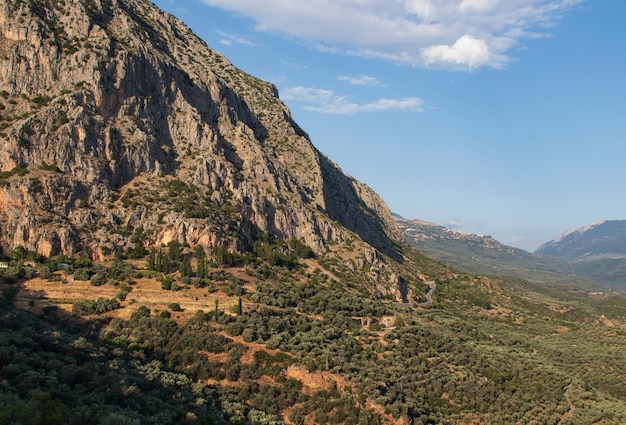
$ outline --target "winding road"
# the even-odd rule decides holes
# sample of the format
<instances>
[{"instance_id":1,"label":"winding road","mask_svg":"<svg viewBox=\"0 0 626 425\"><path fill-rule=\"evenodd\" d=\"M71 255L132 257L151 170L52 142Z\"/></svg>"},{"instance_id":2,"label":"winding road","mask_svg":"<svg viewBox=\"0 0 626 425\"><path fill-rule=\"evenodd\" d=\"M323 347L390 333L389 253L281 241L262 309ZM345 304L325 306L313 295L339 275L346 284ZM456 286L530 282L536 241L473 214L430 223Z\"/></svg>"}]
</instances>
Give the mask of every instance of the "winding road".
<instances>
[{"instance_id":1,"label":"winding road","mask_svg":"<svg viewBox=\"0 0 626 425\"><path fill-rule=\"evenodd\" d=\"M429 290L425 293L426 301L418 303L416 304L419 306L426 306L432 303L432 295L435 289L436 289L436 285L435 281L426 281L428 282L424 282L429 286Z\"/></svg>"}]
</instances>

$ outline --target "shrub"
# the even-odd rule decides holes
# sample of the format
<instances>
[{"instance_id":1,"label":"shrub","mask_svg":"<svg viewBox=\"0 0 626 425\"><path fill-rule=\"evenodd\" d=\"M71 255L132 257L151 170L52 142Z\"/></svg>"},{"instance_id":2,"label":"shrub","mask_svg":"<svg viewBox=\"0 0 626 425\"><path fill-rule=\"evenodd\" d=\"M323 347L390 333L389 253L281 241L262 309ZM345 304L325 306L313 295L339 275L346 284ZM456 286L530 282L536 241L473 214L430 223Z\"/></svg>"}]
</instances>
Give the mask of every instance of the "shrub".
<instances>
[{"instance_id":1,"label":"shrub","mask_svg":"<svg viewBox=\"0 0 626 425\"><path fill-rule=\"evenodd\" d=\"M106 283L106 276L102 273L96 273L89 279L92 286L100 286Z\"/></svg>"},{"instance_id":2,"label":"shrub","mask_svg":"<svg viewBox=\"0 0 626 425\"><path fill-rule=\"evenodd\" d=\"M170 290L172 289L173 277L170 275L169 275L165 277L161 284L161 288L165 290Z\"/></svg>"},{"instance_id":3,"label":"shrub","mask_svg":"<svg viewBox=\"0 0 626 425\"><path fill-rule=\"evenodd\" d=\"M94 273L92 271L88 269L82 268L74 273L74 280L81 281L89 281Z\"/></svg>"}]
</instances>

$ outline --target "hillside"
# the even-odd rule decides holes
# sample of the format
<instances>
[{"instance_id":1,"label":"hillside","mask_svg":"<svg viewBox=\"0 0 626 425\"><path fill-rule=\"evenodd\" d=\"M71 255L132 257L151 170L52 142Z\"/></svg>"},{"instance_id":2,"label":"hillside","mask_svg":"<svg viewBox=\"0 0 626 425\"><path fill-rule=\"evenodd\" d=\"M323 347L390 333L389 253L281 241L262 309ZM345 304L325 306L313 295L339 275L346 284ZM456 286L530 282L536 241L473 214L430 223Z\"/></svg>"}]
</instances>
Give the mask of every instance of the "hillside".
<instances>
[{"instance_id":1,"label":"hillside","mask_svg":"<svg viewBox=\"0 0 626 425\"><path fill-rule=\"evenodd\" d=\"M548 294L541 287L511 278L494 279L442 270L433 282L432 300L411 306L359 295L352 289L361 277L332 269L332 258L298 260L292 269L259 260L244 266L220 267L210 263L203 278L197 263L189 276L180 272L165 274L152 269L149 259L90 264L83 259L36 262L21 260L2 275L0 313L0 376L5 384L0 388L0 421L21 417L27 412L55 412L55 417L29 423L108 423L123 417L143 423L229 423L331 423L340 424L577 423L620 424L626 420L626 388L621 371L625 360L626 300L572 289Z\"/></svg>"},{"instance_id":2,"label":"hillside","mask_svg":"<svg viewBox=\"0 0 626 425\"><path fill-rule=\"evenodd\" d=\"M0 0L0 166L0 424L73 424L436 424L625 423L626 301L610 294L571 287L554 290L536 282L508 276L487 277L453 269L407 246L387 206L370 188L347 176L317 149L293 120L274 87L235 68L220 54L210 49L182 23L145 0Z\"/></svg>"},{"instance_id":3,"label":"hillside","mask_svg":"<svg viewBox=\"0 0 626 425\"><path fill-rule=\"evenodd\" d=\"M399 269L401 237L386 205L371 189L343 173L340 168L315 148L304 131L294 122L273 85L240 71L196 36L183 23L144 0L78 0L62 2L1 0L0 83L1 132L0 137L0 245L6 253L19 246L47 257L60 254L106 260L119 251L137 248L138 252L175 241L189 247L201 246L209 256L216 249L236 253L251 252L256 241L268 234L282 240L299 240L320 255L338 244L357 242L353 255L391 280L371 282L385 295L416 279Z\"/></svg>"},{"instance_id":4,"label":"hillside","mask_svg":"<svg viewBox=\"0 0 626 425\"><path fill-rule=\"evenodd\" d=\"M395 219L407 243L429 257L450 266L476 274L512 276L547 285L574 285L581 288L591 288L599 285L589 277L585 278L580 273L576 273L569 262L563 259L549 257L530 253L526 251L505 245L489 236L470 234L421 220L408 220L396 215Z\"/></svg>"},{"instance_id":5,"label":"hillside","mask_svg":"<svg viewBox=\"0 0 626 425\"><path fill-rule=\"evenodd\" d=\"M549 261L554 257L567 264L567 270L577 274L589 277L614 290L626 293L626 220L604 220L585 226L572 229L563 233L553 240L544 244L534 252L543 256Z\"/></svg>"},{"instance_id":6,"label":"hillside","mask_svg":"<svg viewBox=\"0 0 626 425\"><path fill-rule=\"evenodd\" d=\"M581 260L587 258L599 257L603 256L617 258L621 258L626 257L626 220L604 220L586 226L574 228L563 233L553 240L544 244L537 249L534 253L575 260Z\"/></svg>"}]
</instances>

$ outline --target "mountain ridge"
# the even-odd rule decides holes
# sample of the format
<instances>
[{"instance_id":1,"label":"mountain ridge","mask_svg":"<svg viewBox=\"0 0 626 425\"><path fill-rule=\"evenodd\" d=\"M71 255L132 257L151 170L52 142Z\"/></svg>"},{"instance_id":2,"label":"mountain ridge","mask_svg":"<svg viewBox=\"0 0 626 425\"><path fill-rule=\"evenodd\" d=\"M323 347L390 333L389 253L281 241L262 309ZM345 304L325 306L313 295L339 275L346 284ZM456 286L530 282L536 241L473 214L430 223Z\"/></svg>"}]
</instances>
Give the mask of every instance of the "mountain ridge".
<instances>
[{"instance_id":1,"label":"mountain ridge","mask_svg":"<svg viewBox=\"0 0 626 425\"><path fill-rule=\"evenodd\" d=\"M624 281L626 281L626 257L620 241L624 240L625 233L616 233L617 229L626 231L625 222L605 220L566 231L558 237L533 253L505 245L489 236L469 234L421 220L408 220L396 215L395 218L408 243L426 255L447 265L474 273L490 275L508 275L544 284L575 285L583 288L608 289L625 292Z\"/></svg>"},{"instance_id":2,"label":"mountain ridge","mask_svg":"<svg viewBox=\"0 0 626 425\"><path fill-rule=\"evenodd\" d=\"M605 255L612 256L626 256L626 220L601 220L588 225L573 228L562 233L553 240L541 245L535 252L535 253L571 259L572 260L578 260L590 257L596 257Z\"/></svg>"},{"instance_id":3,"label":"mountain ridge","mask_svg":"<svg viewBox=\"0 0 626 425\"><path fill-rule=\"evenodd\" d=\"M60 3L2 1L2 53L0 91L3 95L4 116L0 162L5 175L0 193L4 222L9 230L0 239L7 251L18 244L48 256L63 252L71 255L84 249L92 258L110 255L113 247L127 243L128 237L110 237L110 229L120 226L154 228L151 243L158 244L177 238L189 243L224 244L236 250L251 244L255 232L268 231L283 238L299 237L320 253L328 242L348 239L348 229L376 248L393 255L392 240L401 239L386 205L369 187L344 174L338 166L314 148L305 132L294 122L287 107L280 101L276 87L238 70L191 32L183 23L146 2L131 0L92 1ZM239 227L241 234L235 239L227 234L233 230L208 228L198 218L186 219L174 210L160 219L145 208L126 208L118 202L139 175L152 176L153 184L162 177L178 179L199 189L199 202L242 212L229 218L231 227ZM106 211L86 212L101 202L110 204ZM51 226L48 211L62 218ZM32 184L48 199L36 199ZM98 247L88 242L99 238Z\"/></svg>"},{"instance_id":4,"label":"mountain ridge","mask_svg":"<svg viewBox=\"0 0 626 425\"><path fill-rule=\"evenodd\" d=\"M348 176L315 148L278 97L275 87L238 70L173 18L141 0L0 0L0 246L0 423L59 424L107 423L200 424L314 424L625 423L626 410L624 298L572 288L550 291L543 285L506 276L480 277L434 262L405 244L387 206L371 189Z\"/></svg>"}]
</instances>

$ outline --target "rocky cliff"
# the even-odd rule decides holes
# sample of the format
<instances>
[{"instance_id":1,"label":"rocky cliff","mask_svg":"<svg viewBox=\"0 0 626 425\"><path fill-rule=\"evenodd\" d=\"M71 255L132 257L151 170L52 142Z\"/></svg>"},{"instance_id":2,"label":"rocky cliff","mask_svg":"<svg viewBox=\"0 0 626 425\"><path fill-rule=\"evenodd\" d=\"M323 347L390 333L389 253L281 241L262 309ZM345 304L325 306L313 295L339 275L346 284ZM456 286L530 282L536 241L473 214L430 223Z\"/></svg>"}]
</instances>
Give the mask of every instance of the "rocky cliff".
<instances>
[{"instance_id":1,"label":"rocky cliff","mask_svg":"<svg viewBox=\"0 0 626 425\"><path fill-rule=\"evenodd\" d=\"M326 251L328 244L357 236L383 253L394 255L393 243L401 238L388 208L370 188L346 175L312 145L306 133L295 124L273 85L236 69L220 54L210 49L181 22L144 0L0 0L0 243L5 251L19 245L46 255L83 253L93 258L106 258L117 248L128 245L134 233L141 228L146 247L176 240L190 245L225 246L231 249L247 249L258 234L267 232L282 238L300 238L318 253Z\"/></svg>"}]
</instances>

